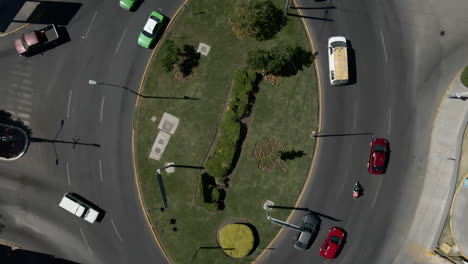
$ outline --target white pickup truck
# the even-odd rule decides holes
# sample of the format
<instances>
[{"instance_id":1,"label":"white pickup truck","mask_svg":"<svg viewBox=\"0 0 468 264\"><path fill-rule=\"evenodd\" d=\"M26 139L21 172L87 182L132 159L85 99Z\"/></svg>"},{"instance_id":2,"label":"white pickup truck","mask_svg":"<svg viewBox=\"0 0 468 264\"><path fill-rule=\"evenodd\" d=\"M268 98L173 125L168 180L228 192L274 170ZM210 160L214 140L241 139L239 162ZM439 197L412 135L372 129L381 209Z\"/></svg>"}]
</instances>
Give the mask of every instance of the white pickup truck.
<instances>
[{"instance_id":1,"label":"white pickup truck","mask_svg":"<svg viewBox=\"0 0 468 264\"><path fill-rule=\"evenodd\" d=\"M71 213L75 215L84 219L90 223L94 223L98 217L99 216L99 212L94 209L88 204L84 201L72 193L65 193L59 205L61 207Z\"/></svg>"}]
</instances>

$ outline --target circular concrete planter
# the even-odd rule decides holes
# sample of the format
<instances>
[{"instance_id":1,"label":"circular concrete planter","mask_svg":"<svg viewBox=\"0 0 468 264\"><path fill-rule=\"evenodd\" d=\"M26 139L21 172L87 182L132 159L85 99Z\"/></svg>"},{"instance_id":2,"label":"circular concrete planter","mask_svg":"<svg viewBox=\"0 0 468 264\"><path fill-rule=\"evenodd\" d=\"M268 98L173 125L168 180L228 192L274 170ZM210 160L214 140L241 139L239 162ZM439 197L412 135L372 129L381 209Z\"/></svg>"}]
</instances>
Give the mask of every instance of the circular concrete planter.
<instances>
[{"instance_id":1,"label":"circular concrete planter","mask_svg":"<svg viewBox=\"0 0 468 264\"><path fill-rule=\"evenodd\" d=\"M12 126L10 125L0 124L1 127L5 127L11 129L15 129L17 130L23 135L24 139L24 144L22 147L22 149L16 156L8 158L2 157L0 155L0 160L11 161L16 160L22 157L26 151L27 148L29 144L29 139L26 132L22 129L18 127Z\"/></svg>"}]
</instances>

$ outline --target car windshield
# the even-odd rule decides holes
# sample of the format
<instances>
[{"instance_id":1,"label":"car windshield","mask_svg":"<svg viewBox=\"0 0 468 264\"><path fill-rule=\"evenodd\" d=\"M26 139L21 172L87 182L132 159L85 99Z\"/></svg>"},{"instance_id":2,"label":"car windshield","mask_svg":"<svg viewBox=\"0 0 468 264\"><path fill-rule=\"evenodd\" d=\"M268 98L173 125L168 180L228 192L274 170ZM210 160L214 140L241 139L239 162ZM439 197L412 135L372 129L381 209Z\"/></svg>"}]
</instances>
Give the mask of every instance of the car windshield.
<instances>
[{"instance_id":1,"label":"car windshield","mask_svg":"<svg viewBox=\"0 0 468 264\"><path fill-rule=\"evenodd\" d=\"M330 241L334 243L335 244L339 245L341 240L340 239L340 238L334 235L332 237L331 235Z\"/></svg>"},{"instance_id":2,"label":"car windshield","mask_svg":"<svg viewBox=\"0 0 468 264\"><path fill-rule=\"evenodd\" d=\"M29 47L27 43L26 42L25 37L24 39L24 34L23 34L20 39L21 39L21 43L25 50L27 50Z\"/></svg>"},{"instance_id":3,"label":"car windshield","mask_svg":"<svg viewBox=\"0 0 468 264\"><path fill-rule=\"evenodd\" d=\"M373 170L376 171L381 171L382 170L382 166L373 166Z\"/></svg>"},{"instance_id":4,"label":"car windshield","mask_svg":"<svg viewBox=\"0 0 468 264\"><path fill-rule=\"evenodd\" d=\"M386 151L386 147L381 145L375 145L375 151L378 152L384 152Z\"/></svg>"},{"instance_id":5,"label":"car windshield","mask_svg":"<svg viewBox=\"0 0 468 264\"><path fill-rule=\"evenodd\" d=\"M150 17L145 25L143 30L142 32L146 37L151 38L155 36L156 31L155 29L157 25L160 21L161 20L154 16L150 16Z\"/></svg>"},{"instance_id":6,"label":"car windshield","mask_svg":"<svg viewBox=\"0 0 468 264\"><path fill-rule=\"evenodd\" d=\"M336 41L331 43L330 42L330 46L333 48L340 47L345 47L347 46L346 42L340 41Z\"/></svg>"}]
</instances>

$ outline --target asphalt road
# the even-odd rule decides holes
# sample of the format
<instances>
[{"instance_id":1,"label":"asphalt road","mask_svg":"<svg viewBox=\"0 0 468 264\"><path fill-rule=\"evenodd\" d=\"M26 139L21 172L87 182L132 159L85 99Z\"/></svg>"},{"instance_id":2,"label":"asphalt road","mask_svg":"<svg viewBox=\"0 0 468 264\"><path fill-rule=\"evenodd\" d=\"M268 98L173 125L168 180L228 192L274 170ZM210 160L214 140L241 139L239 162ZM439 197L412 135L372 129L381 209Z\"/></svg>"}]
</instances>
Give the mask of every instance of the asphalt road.
<instances>
[{"instance_id":1,"label":"asphalt road","mask_svg":"<svg viewBox=\"0 0 468 264\"><path fill-rule=\"evenodd\" d=\"M166 263L146 224L136 192L131 147L131 131L133 114L136 96L118 87L105 85L89 85L88 80L93 79L101 83L117 85L136 91L151 52L137 45L138 35L151 10L159 10L168 17L172 16L183 1L144 1L137 11L132 13L119 8L118 1L103 1L82 1L82 6L66 27L72 41L41 54L28 58L17 56L12 41L24 31L41 26L33 25L19 32L2 38L0 45L0 109L13 113L15 117L22 119L33 131L33 137L45 139L67 141L71 143L55 143L56 154L51 144L32 142L25 156L17 161L0 163L2 174L0 178L0 233L1 239L31 250L82 263ZM101 223L89 224L58 207L62 194L69 191L76 192L106 211Z\"/></svg>"},{"instance_id":2,"label":"asphalt road","mask_svg":"<svg viewBox=\"0 0 468 264\"><path fill-rule=\"evenodd\" d=\"M462 45L468 40L468 34L460 30L466 19L463 14L468 5L462 1L437 2L416 0L410 1L305 1L297 0L298 5L305 16L318 53L321 83L323 90L323 119L319 149L312 180L300 206L320 214L322 219L321 232L309 251L299 252L292 248L294 232L287 230L258 263L321 263L327 261L319 255L319 250L331 226L341 226L347 233L347 239L342 251L332 263L413 263L412 257L422 252L412 252L403 247L413 220L422 217L414 213L419 200L427 162L432 125L440 101L453 76L467 64L468 49ZM329 84L328 75L327 38L339 34L350 40L355 59L356 83L347 86L334 87ZM391 152L389 165L386 175L370 175L366 167L369 151L369 141L375 137L383 137L389 139ZM364 196L356 200L352 199L352 186L357 179L364 186ZM298 224L304 213L299 210L291 222Z\"/></svg>"}]
</instances>

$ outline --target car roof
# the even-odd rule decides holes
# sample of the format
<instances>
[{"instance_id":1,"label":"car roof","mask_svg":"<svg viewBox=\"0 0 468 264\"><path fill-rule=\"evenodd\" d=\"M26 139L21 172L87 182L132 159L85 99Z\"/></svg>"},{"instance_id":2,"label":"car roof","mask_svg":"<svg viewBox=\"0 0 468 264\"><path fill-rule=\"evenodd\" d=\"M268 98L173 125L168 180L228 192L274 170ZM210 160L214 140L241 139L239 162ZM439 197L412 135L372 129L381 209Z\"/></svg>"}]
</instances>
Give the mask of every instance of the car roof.
<instances>
[{"instance_id":1,"label":"car roof","mask_svg":"<svg viewBox=\"0 0 468 264\"><path fill-rule=\"evenodd\" d=\"M149 32L147 33L153 34L155 28L158 23L159 22L155 20L153 16L151 16L148 20L144 27L144 31Z\"/></svg>"}]
</instances>

